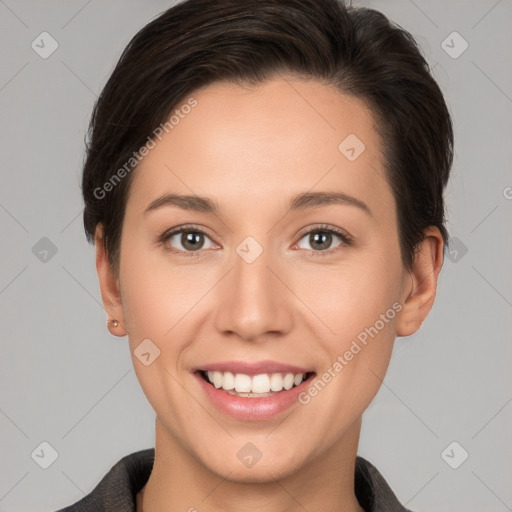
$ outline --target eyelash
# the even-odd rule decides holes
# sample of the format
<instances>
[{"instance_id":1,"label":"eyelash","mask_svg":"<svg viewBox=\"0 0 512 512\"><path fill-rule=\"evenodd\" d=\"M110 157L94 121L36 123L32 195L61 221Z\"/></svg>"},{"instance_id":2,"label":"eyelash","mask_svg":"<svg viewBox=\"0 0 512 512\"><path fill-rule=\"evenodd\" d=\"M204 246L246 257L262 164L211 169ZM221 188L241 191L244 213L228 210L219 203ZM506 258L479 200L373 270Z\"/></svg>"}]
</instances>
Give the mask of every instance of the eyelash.
<instances>
[{"instance_id":1,"label":"eyelash","mask_svg":"<svg viewBox=\"0 0 512 512\"><path fill-rule=\"evenodd\" d=\"M299 238L299 241L306 236L314 232L318 232L334 234L338 236L342 240L342 244L339 245L332 249L323 250L319 251L309 250L312 255L321 257L330 255L339 250L344 246L348 246L352 245L352 237L345 232L332 226L323 224L314 227L302 233ZM189 225L180 226L165 232L159 237L158 242L164 246L165 250L175 254L179 254L188 257L198 257L201 250L193 251L187 251L171 249L168 244L169 239L175 235L184 232L200 233L210 238L209 236L196 225L188 224Z\"/></svg>"}]
</instances>

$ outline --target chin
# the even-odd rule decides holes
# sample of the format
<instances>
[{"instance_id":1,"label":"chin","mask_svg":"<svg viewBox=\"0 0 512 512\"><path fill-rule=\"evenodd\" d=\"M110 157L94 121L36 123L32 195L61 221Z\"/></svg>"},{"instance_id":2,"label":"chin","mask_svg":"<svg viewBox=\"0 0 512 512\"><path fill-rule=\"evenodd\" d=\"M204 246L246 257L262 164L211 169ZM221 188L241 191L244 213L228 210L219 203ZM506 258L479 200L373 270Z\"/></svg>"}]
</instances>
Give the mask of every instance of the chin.
<instances>
[{"instance_id":1,"label":"chin","mask_svg":"<svg viewBox=\"0 0 512 512\"><path fill-rule=\"evenodd\" d=\"M206 454L198 454L198 460L210 471L232 482L249 483L270 483L289 476L298 471L306 464L307 454L300 453L300 447L305 445L301 442L297 445L276 438L276 442L270 443L262 438L260 443L257 438L250 442L245 439L235 438L230 440L230 446L219 446L217 451L210 451Z\"/></svg>"}]
</instances>

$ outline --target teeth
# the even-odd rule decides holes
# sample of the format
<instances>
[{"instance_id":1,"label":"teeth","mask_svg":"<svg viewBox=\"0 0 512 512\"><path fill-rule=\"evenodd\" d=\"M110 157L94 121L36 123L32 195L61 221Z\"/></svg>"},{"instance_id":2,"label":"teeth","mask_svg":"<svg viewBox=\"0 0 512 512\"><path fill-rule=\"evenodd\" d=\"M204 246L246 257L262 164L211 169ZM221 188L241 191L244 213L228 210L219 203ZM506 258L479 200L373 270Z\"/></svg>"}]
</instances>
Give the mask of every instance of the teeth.
<instances>
[{"instance_id":1,"label":"teeth","mask_svg":"<svg viewBox=\"0 0 512 512\"><path fill-rule=\"evenodd\" d=\"M213 376L213 381L214 385L216 388L220 388L222 386L223 380L222 372L214 371Z\"/></svg>"},{"instance_id":2,"label":"teeth","mask_svg":"<svg viewBox=\"0 0 512 512\"><path fill-rule=\"evenodd\" d=\"M235 388L235 376L230 372L225 372L223 375L222 385L223 389L228 390L236 389Z\"/></svg>"},{"instance_id":3,"label":"teeth","mask_svg":"<svg viewBox=\"0 0 512 512\"><path fill-rule=\"evenodd\" d=\"M251 392L251 380L250 376L243 374L236 374L235 377L235 391L241 393L239 392L243 392L247 393Z\"/></svg>"},{"instance_id":4,"label":"teeth","mask_svg":"<svg viewBox=\"0 0 512 512\"><path fill-rule=\"evenodd\" d=\"M268 374L260 374L262 375L257 375L252 378L251 392L256 393L268 393L270 389L270 380Z\"/></svg>"},{"instance_id":5,"label":"teeth","mask_svg":"<svg viewBox=\"0 0 512 512\"><path fill-rule=\"evenodd\" d=\"M275 373L277 374L272 374L270 378L270 389L275 392L280 391L283 389L283 379L281 374Z\"/></svg>"},{"instance_id":6,"label":"teeth","mask_svg":"<svg viewBox=\"0 0 512 512\"><path fill-rule=\"evenodd\" d=\"M283 386L285 390L288 390L292 388L294 384L294 374L290 373L288 373L283 380Z\"/></svg>"},{"instance_id":7,"label":"teeth","mask_svg":"<svg viewBox=\"0 0 512 512\"><path fill-rule=\"evenodd\" d=\"M270 396L272 392L279 392L283 390L288 390L298 385L303 381L305 374L297 374L289 373L283 374L279 373L267 374L260 374L252 377L245 374L234 374L230 372L208 371L206 375L209 381L216 387L233 393L256 394Z\"/></svg>"}]
</instances>

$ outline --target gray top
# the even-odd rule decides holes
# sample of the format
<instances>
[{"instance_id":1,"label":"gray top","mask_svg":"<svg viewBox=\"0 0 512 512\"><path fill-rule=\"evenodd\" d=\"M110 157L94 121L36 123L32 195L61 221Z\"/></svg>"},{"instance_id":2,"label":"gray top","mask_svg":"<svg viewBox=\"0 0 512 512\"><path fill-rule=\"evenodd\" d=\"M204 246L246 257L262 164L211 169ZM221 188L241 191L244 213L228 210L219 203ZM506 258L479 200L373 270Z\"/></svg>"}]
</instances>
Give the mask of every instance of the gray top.
<instances>
[{"instance_id":1,"label":"gray top","mask_svg":"<svg viewBox=\"0 0 512 512\"><path fill-rule=\"evenodd\" d=\"M62 509L56 512L136 512L136 495L144 486L148 480L153 466L155 450L151 448L129 454L117 462L90 493L74 504ZM357 455L355 469L355 494L361 506L367 512L412 512L401 505L397 498L383 477L375 467L364 458Z\"/></svg>"}]
</instances>

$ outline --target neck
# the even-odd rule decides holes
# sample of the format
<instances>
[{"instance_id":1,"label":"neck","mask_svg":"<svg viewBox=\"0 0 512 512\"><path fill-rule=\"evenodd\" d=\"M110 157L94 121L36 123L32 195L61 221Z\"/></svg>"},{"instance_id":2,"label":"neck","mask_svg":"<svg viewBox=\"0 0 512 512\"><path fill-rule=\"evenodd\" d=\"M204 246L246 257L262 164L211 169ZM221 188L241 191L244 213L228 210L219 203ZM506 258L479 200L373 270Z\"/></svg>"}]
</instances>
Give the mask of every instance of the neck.
<instances>
[{"instance_id":1,"label":"neck","mask_svg":"<svg viewBox=\"0 0 512 512\"><path fill-rule=\"evenodd\" d=\"M234 481L213 472L187 451L166 431L164 426L156 419L155 460L149 480L137 497L137 512L152 512L158 510L181 510L193 512L204 510L230 512L242 510L257 510L261 512L304 512L329 511L364 512L358 502L354 492L355 461L361 425L360 419L356 421L338 442L326 453L318 454L314 460L291 474L276 478L269 472L265 481L249 482Z\"/></svg>"}]
</instances>

